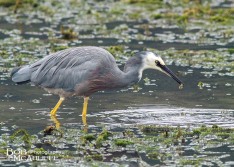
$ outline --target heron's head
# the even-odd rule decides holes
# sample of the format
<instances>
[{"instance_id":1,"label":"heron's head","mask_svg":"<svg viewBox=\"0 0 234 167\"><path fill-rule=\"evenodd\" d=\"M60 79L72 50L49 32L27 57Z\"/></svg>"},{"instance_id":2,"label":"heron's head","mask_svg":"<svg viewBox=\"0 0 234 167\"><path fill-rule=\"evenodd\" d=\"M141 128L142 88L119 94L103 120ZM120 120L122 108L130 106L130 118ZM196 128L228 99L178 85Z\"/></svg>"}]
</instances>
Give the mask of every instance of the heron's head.
<instances>
[{"instance_id":1,"label":"heron's head","mask_svg":"<svg viewBox=\"0 0 234 167\"><path fill-rule=\"evenodd\" d=\"M142 71L146 69L153 69L158 70L166 74L171 77L177 82L180 84L180 88L184 87L183 86L183 84L181 80L166 66L164 62L160 56L152 52L146 51L142 52L139 52L140 56L141 54L142 60Z\"/></svg>"}]
</instances>

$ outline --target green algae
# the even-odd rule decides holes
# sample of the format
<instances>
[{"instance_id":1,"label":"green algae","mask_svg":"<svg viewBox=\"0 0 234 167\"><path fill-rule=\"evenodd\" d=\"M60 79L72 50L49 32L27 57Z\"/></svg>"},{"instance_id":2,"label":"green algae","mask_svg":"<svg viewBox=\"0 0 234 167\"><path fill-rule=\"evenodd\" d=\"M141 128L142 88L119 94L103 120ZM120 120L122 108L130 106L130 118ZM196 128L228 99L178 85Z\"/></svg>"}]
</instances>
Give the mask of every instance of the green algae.
<instances>
[{"instance_id":1,"label":"green algae","mask_svg":"<svg viewBox=\"0 0 234 167\"><path fill-rule=\"evenodd\" d=\"M163 15L161 14L156 13L158 14L152 14L150 17L155 20L157 20L163 18Z\"/></svg>"},{"instance_id":2,"label":"green algae","mask_svg":"<svg viewBox=\"0 0 234 167\"><path fill-rule=\"evenodd\" d=\"M117 57L117 55L125 53L124 52L124 46L122 45L117 45L115 46L111 46L106 48L110 53L116 57Z\"/></svg>"},{"instance_id":3,"label":"green algae","mask_svg":"<svg viewBox=\"0 0 234 167\"><path fill-rule=\"evenodd\" d=\"M202 158L197 158L195 159L181 159L180 162L181 165L189 165L196 166L200 166L204 159Z\"/></svg>"},{"instance_id":4,"label":"green algae","mask_svg":"<svg viewBox=\"0 0 234 167\"><path fill-rule=\"evenodd\" d=\"M2 6L7 7L12 6L16 4L16 0L0 0L0 6Z\"/></svg>"},{"instance_id":5,"label":"green algae","mask_svg":"<svg viewBox=\"0 0 234 167\"><path fill-rule=\"evenodd\" d=\"M93 140L97 139L96 138L94 134L89 134L82 136L82 138L86 144L87 141L90 142Z\"/></svg>"},{"instance_id":6,"label":"green algae","mask_svg":"<svg viewBox=\"0 0 234 167\"><path fill-rule=\"evenodd\" d=\"M230 54L234 54L234 48L229 48L228 51Z\"/></svg>"},{"instance_id":7,"label":"green algae","mask_svg":"<svg viewBox=\"0 0 234 167\"><path fill-rule=\"evenodd\" d=\"M83 136L81 136L82 141L83 145L89 144L93 141L96 141L93 143L96 143L92 146L99 148L101 147L104 141L108 140L109 137L112 136L112 133L108 131L105 129L100 133L94 133L86 134Z\"/></svg>"},{"instance_id":8,"label":"green algae","mask_svg":"<svg viewBox=\"0 0 234 167\"><path fill-rule=\"evenodd\" d=\"M97 136L96 143L96 147L101 147L103 142L107 140L107 139L113 135L113 134L105 129Z\"/></svg>"},{"instance_id":9,"label":"green algae","mask_svg":"<svg viewBox=\"0 0 234 167\"><path fill-rule=\"evenodd\" d=\"M227 70L226 66L227 67L233 67L232 58L231 54L227 51L220 50L216 51L208 50L200 50L196 51L188 50L179 50L169 49L169 50L161 52L161 55L164 56L172 61L177 62L183 64L183 66L188 66L197 68L198 65L200 69L201 68L206 68L215 69L218 71L223 71L224 69ZM228 70L231 71L231 69Z\"/></svg>"},{"instance_id":10,"label":"green algae","mask_svg":"<svg viewBox=\"0 0 234 167\"><path fill-rule=\"evenodd\" d=\"M211 126L213 127L202 126L199 128L193 130L193 133L197 135L205 136L211 134L226 138L227 136L227 139L230 135L230 134L234 132L234 130L232 129L226 128L222 128L216 125Z\"/></svg>"},{"instance_id":11,"label":"green algae","mask_svg":"<svg viewBox=\"0 0 234 167\"><path fill-rule=\"evenodd\" d=\"M23 4L28 3L30 4L34 3L34 0L0 0L0 6L7 7L13 6L17 4L18 3Z\"/></svg>"},{"instance_id":12,"label":"green algae","mask_svg":"<svg viewBox=\"0 0 234 167\"><path fill-rule=\"evenodd\" d=\"M68 46L64 45L55 45L51 46L51 51L54 52L55 52L69 48Z\"/></svg>"},{"instance_id":13,"label":"green algae","mask_svg":"<svg viewBox=\"0 0 234 167\"><path fill-rule=\"evenodd\" d=\"M20 129L16 131L10 136L10 140L13 142L15 140L19 140L23 142L26 147L30 147L32 144L32 142L33 136L32 136L24 129Z\"/></svg>"},{"instance_id":14,"label":"green algae","mask_svg":"<svg viewBox=\"0 0 234 167\"><path fill-rule=\"evenodd\" d=\"M38 10L42 11L41 12L46 14L47 15L52 17L55 13L54 9L45 5L39 5L38 8Z\"/></svg>"},{"instance_id":15,"label":"green algae","mask_svg":"<svg viewBox=\"0 0 234 167\"><path fill-rule=\"evenodd\" d=\"M135 144L133 142L125 139L117 139L114 141L115 145L123 147L127 147L125 146L130 145Z\"/></svg>"},{"instance_id":16,"label":"green algae","mask_svg":"<svg viewBox=\"0 0 234 167\"><path fill-rule=\"evenodd\" d=\"M102 161L103 160L103 156L100 154L94 154L87 156L86 159L88 161L94 160L97 161Z\"/></svg>"},{"instance_id":17,"label":"green algae","mask_svg":"<svg viewBox=\"0 0 234 167\"><path fill-rule=\"evenodd\" d=\"M199 89L203 89L204 85L204 83L200 81L199 81L197 85L199 88Z\"/></svg>"},{"instance_id":18,"label":"green algae","mask_svg":"<svg viewBox=\"0 0 234 167\"><path fill-rule=\"evenodd\" d=\"M148 154L148 157L151 159L158 160L160 155L160 153L158 152L152 152Z\"/></svg>"},{"instance_id":19,"label":"green algae","mask_svg":"<svg viewBox=\"0 0 234 167\"><path fill-rule=\"evenodd\" d=\"M121 0L122 2L132 4L161 4L162 2L161 1L149 0Z\"/></svg>"},{"instance_id":20,"label":"green algae","mask_svg":"<svg viewBox=\"0 0 234 167\"><path fill-rule=\"evenodd\" d=\"M8 52L4 50L0 51L0 57L4 59L10 58L8 57L10 56Z\"/></svg>"},{"instance_id":21,"label":"green algae","mask_svg":"<svg viewBox=\"0 0 234 167\"><path fill-rule=\"evenodd\" d=\"M128 20L143 19L148 15L151 16L146 19L163 19L172 21L180 25L189 23L192 19L201 19L206 20L214 24L229 24L233 23L233 8L228 8L224 10L223 8L211 8L210 6L211 2L208 2L205 4L194 1L186 3L182 0L178 1L171 1L165 2L161 1L129 0L123 0L110 3L109 10L98 10L92 7L94 6L87 7L86 3L82 1L78 3L74 1L69 1L70 5L70 9L77 8L83 11L80 14L89 16L94 18L102 22L107 19L110 21L115 20L119 20L123 16L128 18ZM52 18L55 17L56 12L64 5L60 2L49 1L46 5L41 2L36 3L31 0L25 0L21 3L27 3L32 5L30 6L22 6L19 12L23 12L24 8L32 8L28 10L36 10ZM6 1L2 0L2 6L11 6L16 4L16 0ZM173 11L173 7L182 7L182 14L178 14L178 11L174 10ZM96 1L96 5L103 5L103 2ZM171 12L160 12L160 9L167 10ZM126 5L129 8L126 11ZM156 13L157 14L152 14L152 11Z\"/></svg>"},{"instance_id":22,"label":"green algae","mask_svg":"<svg viewBox=\"0 0 234 167\"><path fill-rule=\"evenodd\" d=\"M198 142L203 140L209 136L213 136L214 135L218 137L219 138L208 139L210 140L206 143L209 144L216 144L224 142L229 142L231 143L233 131L233 129L223 128L220 127L216 125L210 126L212 127L203 126L196 128L191 131L179 127L175 128L169 127L155 126L149 125L151 126L146 126L140 127L146 136L144 138L145 141L152 141L156 142L160 145L164 145L168 147L176 146L185 143L186 138L190 138L192 137L194 141L198 140ZM139 146L140 150L145 150L148 154L149 158L157 159L161 155L159 154L163 152L158 150L160 149L154 146L155 147L143 147L145 148L140 147ZM180 164L186 165L185 164L187 163L191 165L194 164L199 164L203 161L202 159L198 161L180 159Z\"/></svg>"},{"instance_id":23,"label":"green algae","mask_svg":"<svg viewBox=\"0 0 234 167\"><path fill-rule=\"evenodd\" d=\"M172 127L162 126L148 125L144 126L141 126L139 127L144 134L150 134L154 135L155 134L165 133L169 131L171 130L169 129L173 129Z\"/></svg>"}]
</instances>

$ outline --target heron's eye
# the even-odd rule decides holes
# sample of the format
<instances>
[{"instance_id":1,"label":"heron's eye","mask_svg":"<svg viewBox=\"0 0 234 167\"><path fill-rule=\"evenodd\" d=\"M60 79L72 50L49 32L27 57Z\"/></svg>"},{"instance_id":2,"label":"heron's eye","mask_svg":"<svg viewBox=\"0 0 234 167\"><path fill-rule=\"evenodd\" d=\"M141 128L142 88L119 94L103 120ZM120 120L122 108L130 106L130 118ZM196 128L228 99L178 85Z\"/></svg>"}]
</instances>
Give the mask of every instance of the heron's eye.
<instances>
[{"instance_id":1,"label":"heron's eye","mask_svg":"<svg viewBox=\"0 0 234 167\"><path fill-rule=\"evenodd\" d=\"M155 60L155 63L157 66L161 64L160 63L158 60Z\"/></svg>"}]
</instances>

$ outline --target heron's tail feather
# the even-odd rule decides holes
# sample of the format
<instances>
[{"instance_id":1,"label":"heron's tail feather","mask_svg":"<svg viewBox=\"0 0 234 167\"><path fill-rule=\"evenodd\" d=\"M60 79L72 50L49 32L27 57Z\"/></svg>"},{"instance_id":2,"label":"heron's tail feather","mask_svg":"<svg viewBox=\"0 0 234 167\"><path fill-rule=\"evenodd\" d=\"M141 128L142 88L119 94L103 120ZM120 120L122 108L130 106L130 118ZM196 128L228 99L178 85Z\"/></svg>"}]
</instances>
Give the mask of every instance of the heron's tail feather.
<instances>
[{"instance_id":1,"label":"heron's tail feather","mask_svg":"<svg viewBox=\"0 0 234 167\"><path fill-rule=\"evenodd\" d=\"M29 65L28 65L21 67L17 67L12 70L11 73L12 81L18 83L18 84L22 84L25 83L30 82L31 75L32 73L30 68Z\"/></svg>"}]
</instances>

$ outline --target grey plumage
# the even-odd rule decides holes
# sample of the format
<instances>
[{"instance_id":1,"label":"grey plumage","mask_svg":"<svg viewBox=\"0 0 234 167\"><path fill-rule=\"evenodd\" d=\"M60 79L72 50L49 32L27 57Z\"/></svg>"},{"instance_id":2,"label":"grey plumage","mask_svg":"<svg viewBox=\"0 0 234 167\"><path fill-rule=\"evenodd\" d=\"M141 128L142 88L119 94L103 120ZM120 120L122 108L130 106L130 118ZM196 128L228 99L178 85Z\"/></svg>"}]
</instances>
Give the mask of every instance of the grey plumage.
<instances>
[{"instance_id":1,"label":"grey plumage","mask_svg":"<svg viewBox=\"0 0 234 167\"><path fill-rule=\"evenodd\" d=\"M57 52L45 57L42 59L30 65L24 66L16 71L17 72L12 72L12 80L17 83L29 81L41 87L51 89L61 89L67 92L73 92L77 90L77 94L86 96L100 89L107 89L113 87L114 81L118 78L120 73L122 73L117 66L114 57L107 51L101 48L97 47L77 47ZM112 81L106 77L111 76L113 84L107 83ZM90 83L93 82L91 86L87 87Z\"/></svg>"}]
</instances>

